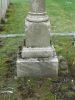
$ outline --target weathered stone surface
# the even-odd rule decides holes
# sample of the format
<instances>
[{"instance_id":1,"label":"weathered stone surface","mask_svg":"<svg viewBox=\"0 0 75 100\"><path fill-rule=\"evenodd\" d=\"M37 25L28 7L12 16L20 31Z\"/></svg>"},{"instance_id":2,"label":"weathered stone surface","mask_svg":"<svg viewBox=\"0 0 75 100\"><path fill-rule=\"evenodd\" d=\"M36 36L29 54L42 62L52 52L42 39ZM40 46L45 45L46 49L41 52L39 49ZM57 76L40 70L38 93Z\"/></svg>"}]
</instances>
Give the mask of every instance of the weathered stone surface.
<instances>
[{"instance_id":1,"label":"weathered stone surface","mask_svg":"<svg viewBox=\"0 0 75 100\"><path fill-rule=\"evenodd\" d=\"M30 12L35 13L40 13L45 12L45 0L30 0Z\"/></svg>"},{"instance_id":2,"label":"weathered stone surface","mask_svg":"<svg viewBox=\"0 0 75 100\"><path fill-rule=\"evenodd\" d=\"M35 23L26 21L26 34L27 32L26 37L26 46L29 47L49 47L50 45L50 22L49 21L45 22L43 22Z\"/></svg>"},{"instance_id":3,"label":"weathered stone surface","mask_svg":"<svg viewBox=\"0 0 75 100\"><path fill-rule=\"evenodd\" d=\"M49 43L50 39L50 23L49 18L46 14L45 9L45 0L31 0L30 3L30 10L28 15L25 21L25 28L26 26L25 31L27 33L26 36L26 46L29 47L46 47L50 46L50 41Z\"/></svg>"},{"instance_id":4,"label":"weathered stone surface","mask_svg":"<svg viewBox=\"0 0 75 100\"><path fill-rule=\"evenodd\" d=\"M58 60L56 56L55 58L53 58L48 61L39 61L36 59L17 59L17 76L20 77L25 77L23 76L28 77L50 77L48 76L53 77L55 76L55 78L58 74Z\"/></svg>"},{"instance_id":5,"label":"weathered stone surface","mask_svg":"<svg viewBox=\"0 0 75 100\"><path fill-rule=\"evenodd\" d=\"M49 47L43 48L29 48L23 47L22 52L22 58L48 58L52 57L54 52L53 48Z\"/></svg>"},{"instance_id":6,"label":"weathered stone surface","mask_svg":"<svg viewBox=\"0 0 75 100\"><path fill-rule=\"evenodd\" d=\"M20 58L17 58L17 76L20 77L56 77L58 74L58 59L56 55L55 49L54 48L50 43L50 22L48 16L46 15L45 8L45 0L30 0L30 10L27 17L26 16L25 25L26 40L24 44L26 45L24 46L23 47L21 51L20 49L19 55L21 56L17 56Z\"/></svg>"},{"instance_id":7,"label":"weathered stone surface","mask_svg":"<svg viewBox=\"0 0 75 100\"><path fill-rule=\"evenodd\" d=\"M59 61L59 73L60 71L63 75L63 71L65 75L66 74L68 73L68 65L67 61L63 56L59 55L58 57Z\"/></svg>"},{"instance_id":8,"label":"weathered stone surface","mask_svg":"<svg viewBox=\"0 0 75 100\"><path fill-rule=\"evenodd\" d=\"M10 0L0 0L0 20L3 19L4 20L5 19L5 15L10 2Z\"/></svg>"},{"instance_id":9,"label":"weathered stone surface","mask_svg":"<svg viewBox=\"0 0 75 100\"><path fill-rule=\"evenodd\" d=\"M35 13L37 14L33 13L35 14L29 12L28 17L27 15L26 21L32 22L35 23L39 23L39 22L43 23L41 22L49 23L51 23L46 21L49 21L49 17L45 14L47 13ZM28 22L24 22L26 23Z\"/></svg>"}]
</instances>

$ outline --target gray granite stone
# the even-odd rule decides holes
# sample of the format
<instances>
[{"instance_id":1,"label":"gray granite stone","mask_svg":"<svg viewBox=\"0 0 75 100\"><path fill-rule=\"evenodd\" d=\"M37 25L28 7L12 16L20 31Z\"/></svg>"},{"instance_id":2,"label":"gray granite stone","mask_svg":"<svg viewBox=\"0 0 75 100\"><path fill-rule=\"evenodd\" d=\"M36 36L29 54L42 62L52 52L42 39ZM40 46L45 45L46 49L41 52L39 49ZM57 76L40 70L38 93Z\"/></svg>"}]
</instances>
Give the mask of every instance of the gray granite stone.
<instances>
[{"instance_id":1,"label":"gray granite stone","mask_svg":"<svg viewBox=\"0 0 75 100\"><path fill-rule=\"evenodd\" d=\"M21 49L19 54L20 54L19 58L17 58L17 76L20 77L25 77L23 76L28 77L54 77L58 76L58 59L56 55L55 49L54 48L50 43L50 23L49 18L46 14L45 9L45 0L30 0L30 10L27 17L26 18L25 23L25 27L26 39L25 46L23 46L22 51Z\"/></svg>"},{"instance_id":2,"label":"gray granite stone","mask_svg":"<svg viewBox=\"0 0 75 100\"><path fill-rule=\"evenodd\" d=\"M46 47L50 46L50 41L49 43L50 39L50 23L49 18L46 14L45 9L45 0L31 0L30 3L30 10L26 18L25 23L25 32L27 33L26 36L26 46L29 47Z\"/></svg>"},{"instance_id":3,"label":"gray granite stone","mask_svg":"<svg viewBox=\"0 0 75 100\"><path fill-rule=\"evenodd\" d=\"M50 47L40 48L33 48L29 47L31 48L23 47L22 52L22 58L49 58L53 56L54 50L54 49Z\"/></svg>"},{"instance_id":4,"label":"gray granite stone","mask_svg":"<svg viewBox=\"0 0 75 100\"><path fill-rule=\"evenodd\" d=\"M49 21L45 22L41 22L37 23L33 22L27 22L26 20L26 34L27 32L26 37L26 46L29 47L46 47L50 46L50 25Z\"/></svg>"},{"instance_id":5,"label":"gray granite stone","mask_svg":"<svg viewBox=\"0 0 75 100\"><path fill-rule=\"evenodd\" d=\"M5 15L9 5L10 1L11 0L0 0L0 20L3 19L4 20L5 19Z\"/></svg>"},{"instance_id":6,"label":"gray granite stone","mask_svg":"<svg viewBox=\"0 0 75 100\"><path fill-rule=\"evenodd\" d=\"M23 76L28 77L57 77L58 75L58 61L57 57L53 58L48 60L50 61L39 61L36 59L17 59L17 76L20 77L25 77Z\"/></svg>"},{"instance_id":7,"label":"gray granite stone","mask_svg":"<svg viewBox=\"0 0 75 100\"><path fill-rule=\"evenodd\" d=\"M30 0L30 12L35 13L40 13L45 12L45 0Z\"/></svg>"}]
</instances>

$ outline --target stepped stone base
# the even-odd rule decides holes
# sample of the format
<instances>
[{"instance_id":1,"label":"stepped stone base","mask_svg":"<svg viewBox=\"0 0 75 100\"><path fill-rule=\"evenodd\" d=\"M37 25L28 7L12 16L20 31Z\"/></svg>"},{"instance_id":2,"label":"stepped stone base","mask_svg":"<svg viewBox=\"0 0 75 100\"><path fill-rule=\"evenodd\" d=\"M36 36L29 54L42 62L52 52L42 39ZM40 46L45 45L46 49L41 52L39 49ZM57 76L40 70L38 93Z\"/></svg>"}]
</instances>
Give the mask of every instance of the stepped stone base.
<instances>
[{"instance_id":1,"label":"stepped stone base","mask_svg":"<svg viewBox=\"0 0 75 100\"><path fill-rule=\"evenodd\" d=\"M30 10L25 20L25 31L26 35L23 48L21 49L20 47L20 51L18 57L20 58L17 58L17 76L20 77L54 77L58 76L58 59L56 55L56 52L54 48L50 43L50 23L49 18L46 13L45 10L45 0L30 0Z\"/></svg>"},{"instance_id":2,"label":"stepped stone base","mask_svg":"<svg viewBox=\"0 0 75 100\"><path fill-rule=\"evenodd\" d=\"M36 48L38 49L34 48L25 48L25 46L22 50L21 56L23 57L21 58L17 58L17 76L20 77L24 77L22 76L27 77L54 77L58 76L58 59L55 52L55 49L50 47L46 48Z\"/></svg>"}]
</instances>

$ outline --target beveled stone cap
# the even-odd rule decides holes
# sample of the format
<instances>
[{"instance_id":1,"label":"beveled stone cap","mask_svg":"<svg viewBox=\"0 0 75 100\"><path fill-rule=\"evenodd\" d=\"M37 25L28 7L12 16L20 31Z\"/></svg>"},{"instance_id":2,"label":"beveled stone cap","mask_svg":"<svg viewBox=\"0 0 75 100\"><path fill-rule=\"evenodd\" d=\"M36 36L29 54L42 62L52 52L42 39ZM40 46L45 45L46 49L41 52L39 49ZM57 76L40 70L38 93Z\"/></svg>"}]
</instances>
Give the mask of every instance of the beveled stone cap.
<instances>
[{"instance_id":1,"label":"beveled stone cap","mask_svg":"<svg viewBox=\"0 0 75 100\"><path fill-rule=\"evenodd\" d=\"M31 22L45 22L49 20L49 17L44 13L37 13L39 14L33 13L29 13L26 19L27 20Z\"/></svg>"}]
</instances>

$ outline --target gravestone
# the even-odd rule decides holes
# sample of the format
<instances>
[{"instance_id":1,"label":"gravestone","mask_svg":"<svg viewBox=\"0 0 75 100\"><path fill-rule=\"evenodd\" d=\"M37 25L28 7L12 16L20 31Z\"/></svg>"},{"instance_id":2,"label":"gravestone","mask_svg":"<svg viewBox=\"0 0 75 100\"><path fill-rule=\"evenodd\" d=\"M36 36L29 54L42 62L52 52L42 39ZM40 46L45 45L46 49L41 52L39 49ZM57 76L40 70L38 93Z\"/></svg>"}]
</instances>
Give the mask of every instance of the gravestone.
<instances>
[{"instance_id":1,"label":"gravestone","mask_svg":"<svg viewBox=\"0 0 75 100\"><path fill-rule=\"evenodd\" d=\"M0 23L1 21L1 0L0 1Z\"/></svg>"},{"instance_id":2,"label":"gravestone","mask_svg":"<svg viewBox=\"0 0 75 100\"><path fill-rule=\"evenodd\" d=\"M21 48L20 49L18 53L17 62L16 61L17 65L17 76L20 77L56 77L58 74L58 60L55 49L54 49L53 45L50 44L50 23L49 18L46 13L45 8L45 0L30 0L30 9L28 14L25 20L25 31L26 35L23 47Z\"/></svg>"},{"instance_id":3,"label":"gravestone","mask_svg":"<svg viewBox=\"0 0 75 100\"><path fill-rule=\"evenodd\" d=\"M5 15L9 5L10 1L11 0L0 0L0 22L2 18L4 21L5 19Z\"/></svg>"}]
</instances>

